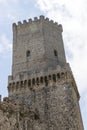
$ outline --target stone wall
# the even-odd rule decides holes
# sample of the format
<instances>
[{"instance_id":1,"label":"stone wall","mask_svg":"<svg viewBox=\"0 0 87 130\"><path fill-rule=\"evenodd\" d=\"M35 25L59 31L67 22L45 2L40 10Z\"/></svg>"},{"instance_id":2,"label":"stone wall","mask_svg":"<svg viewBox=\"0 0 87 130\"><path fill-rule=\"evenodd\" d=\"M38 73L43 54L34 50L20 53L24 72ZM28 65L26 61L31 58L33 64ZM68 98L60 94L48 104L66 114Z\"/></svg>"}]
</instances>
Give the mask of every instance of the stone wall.
<instances>
[{"instance_id":1,"label":"stone wall","mask_svg":"<svg viewBox=\"0 0 87 130\"><path fill-rule=\"evenodd\" d=\"M67 80L64 78L62 78L61 81L56 81L52 82L48 85L31 89L25 93L17 94L9 96L7 99L8 100L4 99L4 102L1 102L0 107L0 122L1 130L5 130L7 127L7 130L61 130L83 130L82 122L81 120L78 103L79 99L79 96L77 92L76 94L75 85L73 79L69 78L67 78ZM3 123L6 122L5 124Z\"/></svg>"},{"instance_id":2,"label":"stone wall","mask_svg":"<svg viewBox=\"0 0 87 130\"><path fill-rule=\"evenodd\" d=\"M62 25L58 25L57 23L53 23L52 19L50 22L48 18L44 18L44 16L40 16L40 18L36 20L36 17L33 21L25 22L24 20L23 24L20 22L18 22L18 25L14 24L13 25L13 62L12 71L12 75L14 79L17 78L18 75L27 73L32 74L32 72L45 71L50 67L56 67L56 65L64 65L66 62L64 49L63 45L62 34Z\"/></svg>"},{"instance_id":3,"label":"stone wall","mask_svg":"<svg viewBox=\"0 0 87 130\"><path fill-rule=\"evenodd\" d=\"M36 129L55 130L59 129L57 130L83 130L82 120L81 119L78 102L79 102L79 95L72 73L68 67L67 73L66 71L65 74L62 70L59 76L59 73L58 73L54 75L54 70L52 75L49 74L47 77L45 75L45 80L41 85L41 83L36 81L35 83L31 84L31 87L24 85L24 89L22 86L20 86L22 91L15 92L17 93L12 93L12 95L9 95L9 101L12 102L16 101L20 103L18 104L23 104L28 106L30 110L34 112L33 118L32 125L29 125L29 129ZM51 70L50 72L52 73ZM49 76L49 81L48 79ZM34 123L36 124L33 124Z\"/></svg>"}]
</instances>

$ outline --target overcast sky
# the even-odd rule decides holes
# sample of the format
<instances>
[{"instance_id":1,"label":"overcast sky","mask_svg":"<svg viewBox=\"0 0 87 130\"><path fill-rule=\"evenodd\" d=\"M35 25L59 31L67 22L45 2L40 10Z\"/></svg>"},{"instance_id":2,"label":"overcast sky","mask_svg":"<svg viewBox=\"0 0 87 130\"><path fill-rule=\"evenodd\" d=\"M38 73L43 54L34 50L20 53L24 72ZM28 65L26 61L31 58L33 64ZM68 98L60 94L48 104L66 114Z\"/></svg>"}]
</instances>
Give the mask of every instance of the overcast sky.
<instances>
[{"instance_id":1,"label":"overcast sky","mask_svg":"<svg viewBox=\"0 0 87 130\"><path fill-rule=\"evenodd\" d=\"M73 72L78 88L81 97L80 100L81 114L82 112L83 121L85 130L87 130L87 74L87 25L87 13L86 15L87 9L87 0L24 0L26 1L20 0L0 0L0 93L3 97L8 95L7 94L7 87L8 77L11 73L12 59L12 24L13 22L22 21L25 19L27 20L36 16L42 15L42 14L57 22L62 24L63 26L63 36L65 49L67 60L67 62L69 62Z\"/></svg>"}]
</instances>

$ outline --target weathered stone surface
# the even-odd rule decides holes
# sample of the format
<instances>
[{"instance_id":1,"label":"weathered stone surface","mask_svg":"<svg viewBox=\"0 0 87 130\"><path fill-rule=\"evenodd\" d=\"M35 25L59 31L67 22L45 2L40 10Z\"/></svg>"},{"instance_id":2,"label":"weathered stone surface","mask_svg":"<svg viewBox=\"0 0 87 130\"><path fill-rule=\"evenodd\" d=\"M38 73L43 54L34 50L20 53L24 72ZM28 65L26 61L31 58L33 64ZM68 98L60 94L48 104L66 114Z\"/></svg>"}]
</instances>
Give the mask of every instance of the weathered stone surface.
<instances>
[{"instance_id":1,"label":"weathered stone surface","mask_svg":"<svg viewBox=\"0 0 87 130\"><path fill-rule=\"evenodd\" d=\"M13 27L13 57L12 76L9 76L8 83L8 91L9 95L6 99L5 97L3 102L0 101L0 130L56 130L83 130L83 126L79 107L79 98L80 98L78 90L71 70L68 63L66 61L63 43L62 36L62 30L63 32L62 26L55 23L51 20L51 21L43 16L40 16L40 18L35 17L34 20L30 19L28 23L25 19L22 24L20 21L17 26L14 22Z\"/></svg>"},{"instance_id":2,"label":"weathered stone surface","mask_svg":"<svg viewBox=\"0 0 87 130\"><path fill-rule=\"evenodd\" d=\"M66 61L65 57L64 46L63 48L62 32L60 28L62 28L62 26L60 25L56 25L50 21L47 21L44 17L40 17L40 19L36 21L36 17L34 22L33 20L31 24L30 22L26 24L25 25L25 21L22 25L19 21L20 25L14 26L14 23L13 26L13 58L12 75L14 80L18 79L18 77L21 78L23 78L24 75L29 75L33 73L34 72L38 72L43 71L41 70L47 71L49 67L51 67L55 68L58 64L63 65L64 65ZM28 57L26 54L27 54L28 51L30 53ZM54 54L55 52L56 54L56 55Z\"/></svg>"}]
</instances>

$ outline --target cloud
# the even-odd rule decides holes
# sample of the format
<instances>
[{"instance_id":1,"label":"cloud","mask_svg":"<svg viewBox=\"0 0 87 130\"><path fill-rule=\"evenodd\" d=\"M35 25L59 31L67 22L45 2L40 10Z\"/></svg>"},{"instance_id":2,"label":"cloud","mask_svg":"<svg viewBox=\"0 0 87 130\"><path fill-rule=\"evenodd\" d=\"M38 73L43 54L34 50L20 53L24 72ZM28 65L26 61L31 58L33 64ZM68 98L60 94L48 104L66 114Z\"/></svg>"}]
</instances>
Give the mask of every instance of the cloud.
<instances>
[{"instance_id":1,"label":"cloud","mask_svg":"<svg viewBox=\"0 0 87 130\"><path fill-rule=\"evenodd\" d=\"M9 23L10 22L14 23L12 22L16 21L15 22L28 18L30 16L31 17L35 15L36 12L36 10L38 15L38 11L36 7L35 6L35 0L24 0L26 1L22 0L0 0L0 25L2 22L2 25L5 21Z\"/></svg>"},{"instance_id":2,"label":"cloud","mask_svg":"<svg viewBox=\"0 0 87 130\"><path fill-rule=\"evenodd\" d=\"M30 0L25 0L27 1L21 0L0 0L0 54L4 53L4 55L6 51L6 53L10 50L11 46L11 40L9 39L12 39L12 23L15 22L21 21L22 18L22 20L24 19L30 15L30 16L34 15L35 12L36 14L36 10L34 5L34 1ZM33 8L32 7L33 5ZM33 13L32 11L33 10Z\"/></svg>"},{"instance_id":3,"label":"cloud","mask_svg":"<svg viewBox=\"0 0 87 130\"><path fill-rule=\"evenodd\" d=\"M19 0L0 0L0 3L4 5L7 5L13 3L18 3Z\"/></svg>"},{"instance_id":4,"label":"cloud","mask_svg":"<svg viewBox=\"0 0 87 130\"><path fill-rule=\"evenodd\" d=\"M83 93L87 88L86 86L87 82L86 78L87 68L87 62L86 58L87 54L87 46L86 42L87 40L86 36L87 32L87 15L86 17L85 12L87 12L87 1L85 0L72 0L74 1L66 0L36 0L37 4L42 11L51 19L53 19L58 22L63 24L64 31L63 34L64 42L67 58L67 59L71 64L72 69L74 73L78 86L80 93Z\"/></svg>"},{"instance_id":5,"label":"cloud","mask_svg":"<svg viewBox=\"0 0 87 130\"><path fill-rule=\"evenodd\" d=\"M5 22L2 20L13 20L13 16L15 19L15 17L16 13L15 15L16 11L17 9L18 11L18 6L17 8L19 0L0 0L0 22L4 23L2 22Z\"/></svg>"},{"instance_id":6,"label":"cloud","mask_svg":"<svg viewBox=\"0 0 87 130\"><path fill-rule=\"evenodd\" d=\"M5 34L4 34L0 36L0 55L4 54L8 54L6 53L11 52L12 46L11 42L10 41Z\"/></svg>"}]
</instances>

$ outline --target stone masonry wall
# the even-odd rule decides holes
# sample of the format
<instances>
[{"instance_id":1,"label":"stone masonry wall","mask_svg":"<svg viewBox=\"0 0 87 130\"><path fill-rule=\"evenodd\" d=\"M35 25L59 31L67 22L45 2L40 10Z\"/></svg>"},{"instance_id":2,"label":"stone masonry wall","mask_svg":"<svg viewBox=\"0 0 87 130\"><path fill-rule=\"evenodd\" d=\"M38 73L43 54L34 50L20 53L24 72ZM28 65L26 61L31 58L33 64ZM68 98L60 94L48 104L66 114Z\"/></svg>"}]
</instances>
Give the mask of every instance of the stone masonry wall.
<instances>
[{"instance_id":1,"label":"stone masonry wall","mask_svg":"<svg viewBox=\"0 0 87 130\"><path fill-rule=\"evenodd\" d=\"M19 102L19 104L24 104L29 106L30 111L33 111L34 113L32 122L36 123L35 127L33 123L31 126L30 124L28 128L33 130L34 129L38 130L36 129L55 130L83 130L83 127L80 115L79 106L78 107L79 96L77 90L74 88L76 88L75 83L73 79L72 75L68 74L66 79L64 76L63 78L62 76L60 80L56 79L52 80L49 84L45 84L38 86L33 87L30 89L24 92L24 91L20 93L16 94L16 93L10 96L9 97L10 102L14 102L15 101Z\"/></svg>"},{"instance_id":2,"label":"stone masonry wall","mask_svg":"<svg viewBox=\"0 0 87 130\"><path fill-rule=\"evenodd\" d=\"M18 22L18 25L14 24L13 25L13 58L12 73L13 79L15 79L22 74L25 75L25 73L30 74L34 73L33 72L47 71L48 68L50 67L54 67L54 68L58 65L63 65L67 62L66 61L63 44L62 35L62 25L58 25L57 23L53 23L52 19L50 22L48 18L44 18L44 16L40 16L40 17L38 20L34 19L34 21L29 20L29 22L26 21L26 23L24 20L23 24L20 22ZM30 54L27 57L27 52L28 50ZM56 54L54 54L55 52L56 50Z\"/></svg>"},{"instance_id":3,"label":"stone masonry wall","mask_svg":"<svg viewBox=\"0 0 87 130\"><path fill-rule=\"evenodd\" d=\"M31 89L29 94L28 92L27 92L23 94L19 94L12 97L12 96L6 99L9 99L0 104L0 124L1 130L5 130L7 127L7 130L61 130L83 130L81 119L79 115L80 114L78 110L78 100L73 84L72 85L73 82L69 80L65 81L66 80L63 80L58 83L59 82L51 82L51 84L47 86L39 87L35 89ZM6 122L5 124L3 123Z\"/></svg>"}]
</instances>

